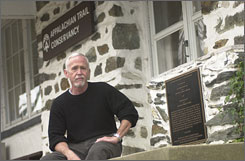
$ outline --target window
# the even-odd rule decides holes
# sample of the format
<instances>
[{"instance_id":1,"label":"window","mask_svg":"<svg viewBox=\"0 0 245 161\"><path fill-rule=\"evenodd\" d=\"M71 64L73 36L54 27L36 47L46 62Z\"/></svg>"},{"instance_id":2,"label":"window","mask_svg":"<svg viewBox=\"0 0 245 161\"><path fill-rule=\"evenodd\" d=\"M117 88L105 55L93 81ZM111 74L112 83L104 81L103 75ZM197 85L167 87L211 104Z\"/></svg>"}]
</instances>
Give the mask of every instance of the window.
<instances>
[{"instance_id":1,"label":"window","mask_svg":"<svg viewBox=\"0 0 245 161\"><path fill-rule=\"evenodd\" d=\"M3 68L1 72L3 76L4 80L4 88L3 90L5 94L4 102L5 123L4 127L8 127L28 118L32 117L37 112L41 109L41 100L39 87L38 62L37 42L35 33L34 20L30 19L15 19L7 20L5 19L3 24L1 27L1 34L2 42L1 40L2 52L1 56L2 60Z\"/></svg>"},{"instance_id":2,"label":"window","mask_svg":"<svg viewBox=\"0 0 245 161\"><path fill-rule=\"evenodd\" d=\"M154 71L154 75L160 74L168 70L178 66L203 55L201 41L205 36L204 34L205 28L202 22L201 7L200 2L196 1L149 1L150 20L152 40L153 65Z\"/></svg>"}]
</instances>

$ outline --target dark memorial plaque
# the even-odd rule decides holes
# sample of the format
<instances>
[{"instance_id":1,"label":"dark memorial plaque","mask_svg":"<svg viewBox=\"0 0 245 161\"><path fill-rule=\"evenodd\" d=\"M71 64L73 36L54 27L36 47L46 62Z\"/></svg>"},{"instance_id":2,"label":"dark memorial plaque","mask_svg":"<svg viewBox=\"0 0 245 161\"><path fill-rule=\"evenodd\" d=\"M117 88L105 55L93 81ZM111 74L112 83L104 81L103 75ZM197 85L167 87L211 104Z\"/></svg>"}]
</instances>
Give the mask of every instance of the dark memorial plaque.
<instances>
[{"instance_id":1,"label":"dark memorial plaque","mask_svg":"<svg viewBox=\"0 0 245 161\"><path fill-rule=\"evenodd\" d=\"M73 45L83 40L89 36L94 32L94 13L93 15L94 9L94 2L92 1L84 1L79 4L73 8L43 29L42 32L43 58L45 61L50 59L60 54L67 49Z\"/></svg>"},{"instance_id":2,"label":"dark memorial plaque","mask_svg":"<svg viewBox=\"0 0 245 161\"><path fill-rule=\"evenodd\" d=\"M207 137L206 128L204 124L205 122L204 108L203 104L202 91L200 80L200 74L199 69L196 69L178 76L169 80L165 81L167 97L168 111L170 122L170 129L172 141L172 145L191 144L205 142Z\"/></svg>"}]
</instances>

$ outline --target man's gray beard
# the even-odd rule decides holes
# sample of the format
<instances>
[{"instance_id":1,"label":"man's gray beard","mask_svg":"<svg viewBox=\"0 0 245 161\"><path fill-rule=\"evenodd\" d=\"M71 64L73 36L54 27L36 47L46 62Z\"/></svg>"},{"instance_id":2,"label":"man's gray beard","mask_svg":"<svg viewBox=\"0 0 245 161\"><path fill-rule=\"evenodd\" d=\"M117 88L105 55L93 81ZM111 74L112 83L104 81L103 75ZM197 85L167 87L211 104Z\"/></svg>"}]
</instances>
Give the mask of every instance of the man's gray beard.
<instances>
[{"instance_id":1,"label":"man's gray beard","mask_svg":"<svg viewBox=\"0 0 245 161\"><path fill-rule=\"evenodd\" d=\"M75 83L74 82L74 86L78 88L81 87L83 87L85 85L85 81L81 81L83 82Z\"/></svg>"}]
</instances>

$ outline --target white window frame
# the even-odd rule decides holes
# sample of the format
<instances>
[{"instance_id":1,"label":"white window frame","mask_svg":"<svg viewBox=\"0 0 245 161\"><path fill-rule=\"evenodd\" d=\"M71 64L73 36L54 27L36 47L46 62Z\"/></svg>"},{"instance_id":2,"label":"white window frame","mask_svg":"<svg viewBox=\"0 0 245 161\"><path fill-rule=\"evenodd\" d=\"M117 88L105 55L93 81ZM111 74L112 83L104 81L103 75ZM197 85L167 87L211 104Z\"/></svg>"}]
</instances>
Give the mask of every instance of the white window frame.
<instances>
[{"instance_id":1,"label":"white window frame","mask_svg":"<svg viewBox=\"0 0 245 161\"><path fill-rule=\"evenodd\" d=\"M203 18L202 17L201 11L199 11L193 14L193 10L192 1L181 1L182 4L183 20L176 23L170 26L156 34L155 35L154 16L153 3L152 1L148 1L148 7L150 19L149 18L150 24L152 53L151 52L152 56L153 76L157 76L163 73L159 73L158 63L157 46L157 41L165 37L170 35L175 32L183 28L184 32L185 40L188 40L188 44L193 44L188 46L186 49L186 52L188 56L187 58L187 62L194 60L198 57L197 54L198 51L196 41L195 26L195 22Z\"/></svg>"},{"instance_id":2,"label":"white window frame","mask_svg":"<svg viewBox=\"0 0 245 161\"><path fill-rule=\"evenodd\" d=\"M186 14L182 17L187 20L184 20L184 29L185 37L188 41L189 44L193 44L194 45L189 45L187 49L190 51L187 51L191 54L189 54L190 58L189 61L197 59L198 55L197 54L198 51L196 42L197 42L196 38L195 29L195 22L203 18L202 17L201 11L199 11L193 14L193 8L192 1L185 1L183 2L182 3L182 9L184 12L182 13ZM187 30L188 29L190 30Z\"/></svg>"},{"instance_id":3,"label":"white window frame","mask_svg":"<svg viewBox=\"0 0 245 161\"><path fill-rule=\"evenodd\" d=\"M1 125L1 131L7 130L13 127L23 123L27 121L32 118L40 115L40 111L33 113L31 109L31 86L33 86L34 80L33 70L32 65L32 43L38 40L31 40L31 20L32 18L35 22L35 17L31 16L33 17L28 17L28 19L20 19L22 22L23 39L24 61L25 67L24 65L25 75L25 87L27 98L27 115L24 116L16 119L12 121L10 119L10 113L8 95L7 83L6 58L4 54L2 52L1 57L0 65L1 67L1 73L0 71L1 77L1 88L1 93L5 93L5 95L1 95L1 121L3 122ZM8 20L4 20L4 24L1 27L1 28L9 24L12 20L10 19ZM5 46L2 46L2 51L6 52ZM1 35L3 39L5 37Z\"/></svg>"}]
</instances>

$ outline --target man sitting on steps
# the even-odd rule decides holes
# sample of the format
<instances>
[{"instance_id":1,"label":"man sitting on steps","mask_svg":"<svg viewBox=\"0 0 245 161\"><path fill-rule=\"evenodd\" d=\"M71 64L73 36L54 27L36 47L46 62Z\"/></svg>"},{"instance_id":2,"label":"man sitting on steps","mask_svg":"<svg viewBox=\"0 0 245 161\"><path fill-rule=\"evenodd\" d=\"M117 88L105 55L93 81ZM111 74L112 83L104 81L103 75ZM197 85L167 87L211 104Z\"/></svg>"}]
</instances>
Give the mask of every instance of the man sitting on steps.
<instances>
[{"instance_id":1,"label":"man sitting on steps","mask_svg":"<svg viewBox=\"0 0 245 161\"><path fill-rule=\"evenodd\" d=\"M66 69L64 69L64 73L71 83L71 88L59 96L54 100L50 111L49 126L48 131L50 148L53 152L42 157L41 160L81 160L103 160L120 156L122 151L122 138L128 131L132 127L136 125L138 118L138 113L130 100L126 96L116 89L108 84L103 82L88 82L90 74L89 64L87 59L83 54L75 53L68 57L66 61ZM120 127L117 129L114 116L115 114L120 121ZM64 136L67 131L67 137Z\"/></svg>"}]
</instances>

